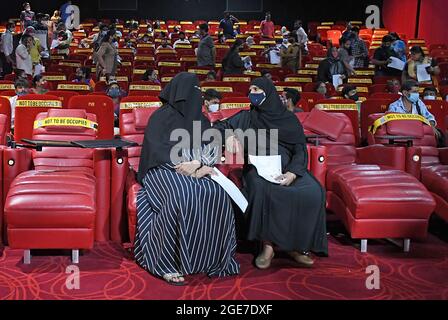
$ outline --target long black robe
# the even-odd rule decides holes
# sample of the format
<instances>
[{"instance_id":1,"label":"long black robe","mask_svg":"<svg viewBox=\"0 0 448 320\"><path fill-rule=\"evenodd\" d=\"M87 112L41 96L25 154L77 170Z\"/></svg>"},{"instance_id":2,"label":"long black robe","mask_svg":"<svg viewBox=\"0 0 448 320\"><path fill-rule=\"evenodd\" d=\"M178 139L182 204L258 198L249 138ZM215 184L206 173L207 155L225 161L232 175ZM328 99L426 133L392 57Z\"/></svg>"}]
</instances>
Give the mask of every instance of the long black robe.
<instances>
[{"instance_id":1,"label":"long black robe","mask_svg":"<svg viewBox=\"0 0 448 320\"><path fill-rule=\"evenodd\" d=\"M250 218L248 240L256 240L271 241L282 250L305 252L310 251L324 255L328 255L328 247L326 231L325 191L317 180L307 169L308 157L303 129L293 114L288 111L283 112L274 88L269 83L257 81L253 83L263 88L267 95L266 101L259 107L252 107L252 111L243 111L225 121L215 124L214 128L224 131L226 129L240 130L269 128L273 130L276 126L280 130L278 152L281 156L283 173L290 172L294 173L298 178L289 186L282 186L271 183L259 176L255 167L251 165L245 165L243 175L243 191L249 200L249 206L246 212ZM269 156L269 151L264 144L260 150ZM284 128L280 128L277 119L283 119ZM245 144L245 155L247 159L248 148ZM262 113L268 109L270 113ZM284 140L293 141L289 144ZM295 132L296 136L290 137Z\"/></svg>"}]
</instances>

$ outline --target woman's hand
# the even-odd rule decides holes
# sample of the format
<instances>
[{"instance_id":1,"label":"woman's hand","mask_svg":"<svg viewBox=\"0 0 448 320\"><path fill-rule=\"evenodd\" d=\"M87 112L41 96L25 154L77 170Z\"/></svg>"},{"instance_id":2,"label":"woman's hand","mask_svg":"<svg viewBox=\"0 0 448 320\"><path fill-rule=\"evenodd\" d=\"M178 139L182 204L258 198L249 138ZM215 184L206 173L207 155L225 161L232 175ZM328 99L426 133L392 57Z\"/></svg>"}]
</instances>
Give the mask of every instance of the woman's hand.
<instances>
[{"instance_id":1,"label":"woman's hand","mask_svg":"<svg viewBox=\"0 0 448 320\"><path fill-rule=\"evenodd\" d=\"M194 160L190 162L186 162L179 164L176 166L175 167L177 173L187 176L193 176L196 170L200 168L201 167L201 163L199 161L195 160Z\"/></svg>"},{"instance_id":2,"label":"woman's hand","mask_svg":"<svg viewBox=\"0 0 448 320\"><path fill-rule=\"evenodd\" d=\"M194 177L199 179L209 175L216 175L213 168L212 167L204 166L203 167L196 171L194 175L193 175Z\"/></svg>"},{"instance_id":3,"label":"woman's hand","mask_svg":"<svg viewBox=\"0 0 448 320\"><path fill-rule=\"evenodd\" d=\"M297 177L296 175L290 172L288 172L276 178L277 181L280 182L280 185L285 186L289 186L294 182Z\"/></svg>"},{"instance_id":4,"label":"woman's hand","mask_svg":"<svg viewBox=\"0 0 448 320\"><path fill-rule=\"evenodd\" d=\"M227 138L226 143L226 148L227 152L229 152L233 154L236 154L239 150L239 143L236 137L235 136L231 136Z\"/></svg>"}]
</instances>

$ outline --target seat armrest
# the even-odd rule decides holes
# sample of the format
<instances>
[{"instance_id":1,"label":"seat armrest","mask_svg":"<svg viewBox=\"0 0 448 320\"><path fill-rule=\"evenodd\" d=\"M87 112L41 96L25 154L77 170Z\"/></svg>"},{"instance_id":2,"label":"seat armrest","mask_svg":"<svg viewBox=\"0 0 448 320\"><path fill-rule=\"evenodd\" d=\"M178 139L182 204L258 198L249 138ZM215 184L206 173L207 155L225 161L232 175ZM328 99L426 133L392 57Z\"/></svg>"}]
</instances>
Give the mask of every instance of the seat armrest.
<instances>
[{"instance_id":1,"label":"seat armrest","mask_svg":"<svg viewBox=\"0 0 448 320\"><path fill-rule=\"evenodd\" d=\"M129 237L131 245L133 246L135 240L135 236L137 219L137 198L138 194L142 187L136 180L136 175L134 171L130 170L128 175L126 184L127 186L127 205L129 233Z\"/></svg>"},{"instance_id":2,"label":"seat armrest","mask_svg":"<svg viewBox=\"0 0 448 320\"><path fill-rule=\"evenodd\" d=\"M441 163L445 165L448 165L448 147L446 148L439 148L439 158Z\"/></svg>"},{"instance_id":3,"label":"seat armrest","mask_svg":"<svg viewBox=\"0 0 448 320\"><path fill-rule=\"evenodd\" d=\"M389 147L382 145L372 145L365 147L356 149L357 153L357 159L356 163L361 164L375 164L379 166L386 167L390 169L393 169L405 171L406 169L406 147Z\"/></svg>"},{"instance_id":4,"label":"seat armrest","mask_svg":"<svg viewBox=\"0 0 448 320\"><path fill-rule=\"evenodd\" d=\"M111 201L110 203L111 196L110 192L111 166L111 154L109 149L94 149L94 173L96 181L96 202L97 207L95 233L95 241L110 241L110 213Z\"/></svg>"},{"instance_id":5,"label":"seat armrest","mask_svg":"<svg viewBox=\"0 0 448 320\"><path fill-rule=\"evenodd\" d=\"M380 139L384 139L389 140L389 144L392 145L400 144L404 144L409 147L412 147L413 145L413 141L417 139L417 137L411 136L398 136L390 135L386 135L384 136L375 136L375 138Z\"/></svg>"},{"instance_id":6,"label":"seat armrest","mask_svg":"<svg viewBox=\"0 0 448 320\"><path fill-rule=\"evenodd\" d=\"M324 146L310 146L309 158L310 166L310 171L322 185L325 189L326 174L327 170L327 148Z\"/></svg>"},{"instance_id":7,"label":"seat armrest","mask_svg":"<svg viewBox=\"0 0 448 320\"><path fill-rule=\"evenodd\" d=\"M127 221L126 214L126 180L129 173L128 151L125 149L120 150L112 149L111 152L112 156L111 163L111 219L110 224L111 236L111 240L120 243L128 241Z\"/></svg>"},{"instance_id":8,"label":"seat armrest","mask_svg":"<svg viewBox=\"0 0 448 320\"><path fill-rule=\"evenodd\" d=\"M14 179L20 174L27 171L32 170L33 166L32 161L32 151L28 149L22 148L10 149L12 148L3 149L3 203L5 202L9 188Z\"/></svg>"}]
</instances>

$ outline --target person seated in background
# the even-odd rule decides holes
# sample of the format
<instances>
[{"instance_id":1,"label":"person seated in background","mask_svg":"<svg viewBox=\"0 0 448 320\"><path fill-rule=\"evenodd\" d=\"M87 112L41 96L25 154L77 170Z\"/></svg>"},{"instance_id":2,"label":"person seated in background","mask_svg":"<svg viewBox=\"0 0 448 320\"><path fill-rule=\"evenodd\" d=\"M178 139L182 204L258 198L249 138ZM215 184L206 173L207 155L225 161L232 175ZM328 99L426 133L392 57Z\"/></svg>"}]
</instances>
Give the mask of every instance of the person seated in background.
<instances>
[{"instance_id":1,"label":"person seated in background","mask_svg":"<svg viewBox=\"0 0 448 320\"><path fill-rule=\"evenodd\" d=\"M340 57L337 47L331 47L328 51L327 58L323 60L319 63L318 70L317 80L327 83L333 83L333 75L341 75L341 77L344 81L347 78L348 74L347 70L343 62Z\"/></svg>"},{"instance_id":2,"label":"person seated in background","mask_svg":"<svg viewBox=\"0 0 448 320\"><path fill-rule=\"evenodd\" d=\"M207 74L205 79L204 82L210 82L217 81L217 75L215 71L214 70L210 70Z\"/></svg>"},{"instance_id":3,"label":"person seated in background","mask_svg":"<svg viewBox=\"0 0 448 320\"><path fill-rule=\"evenodd\" d=\"M147 44L151 43L151 36L147 33L145 34L139 39L139 43L142 43Z\"/></svg>"},{"instance_id":4,"label":"person seated in background","mask_svg":"<svg viewBox=\"0 0 448 320\"><path fill-rule=\"evenodd\" d=\"M420 100L419 93L419 87L418 83L414 80L406 80L402 85L401 89L402 97L398 100L392 103L388 108L388 112L396 113L422 115L431 125L433 129L435 135L438 140L442 138L440 133L436 127L437 124L435 118L428 110L424 102Z\"/></svg>"},{"instance_id":5,"label":"person seated in background","mask_svg":"<svg viewBox=\"0 0 448 320\"><path fill-rule=\"evenodd\" d=\"M392 38L392 46L391 46L394 51L399 59L405 62L406 62L406 46L405 42L401 40L399 36L396 32L393 32L389 34Z\"/></svg>"},{"instance_id":6,"label":"person seated in background","mask_svg":"<svg viewBox=\"0 0 448 320\"><path fill-rule=\"evenodd\" d=\"M271 72L267 69L263 69L261 72L261 76L266 78L272 81L272 76Z\"/></svg>"},{"instance_id":7,"label":"person seated in background","mask_svg":"<svg viewBox=\"0 0 448 320\"><path fill-rule=\"evenodd\" d=\"M321 81L320 81L316 83L315 92L322 94L325 97L323 98L328 98L328 92L327 87L325 82Z\"/></svg>"},{"instance_id":8,"label":"person seated in background","mask_svg":"<svg viewBox=\"0 0 448 320\"><path fill-rule=\"evenodd\" d=\"M359 97L356 86L352 85L345 85L342 90L342 98L352 100L356 102L359 100Z\"/></svg>"},{"instance_id":9,"label":"person seated in background","mask_svg":"<svg viewBox=\"0 0 448 320\"><path fill-rule=\"evenodd\" d=\"M434 87L426 87L423 92L423 100L437 100L438 93L436 88Z\"/></svg>"},{"instance_id":10,"label":"person seated in background","mask_svg":"<svg viewBox=\"0 0 448 320\"><path fill-rule=\"evenodd\" d=\"M239 52L243 50L243 43L241 39L236 39L234 43L228 51L222 61L223 74L242 74L245 69L244 62L242 58L240 57Z\"/></svg>"},{"instance_id":11,"label":"person seated in background","mask_svg":"<svg viewBox=\"0 0 448 320\"><path fill-rule=\"evenodd\" d=\"M30 91L30 93L35 94L46 94L49 90L49 84L45 78L40 74L35 76L34 77L32 82L33 86Z\"/></svg>"},{"instance_id":12,"label":"person seated in background","mask_svg":"<svg viewBox=\"0 0 448 320\"><path fill-rule=\"evenodd\" d=\"M180 28L179 26L175 26L172 32L170 34L169 32L168 38L171 39L172 39L173 35L177 35L180 34Z\"/></svg>"},{"instance_id":13,"label":"person seated in background","mask_svg":"<svg viewBox=\"0 0 448 320\"><path fill-rule=\"evenodd\" d=\"M179 39L174 42L173 46L174 50L178 45L189 45L190 43L190 42L186 37L185 31L184 33L182 30L179 34Z\"/></svg>"},{"instance_id":14,"label":"person seated in background","mask_svg":"<svg viewBox=\"0 0 448 320\"><path fill-rule=\"evenodd\" d=\"M353 75L357 75L354 69L354 58L352 55L352 51L351 46L352 44L350 39L346 38L341 38L340 43L340 47L338 50L340 58L344 64L349 76Z\"/></svg>"},{"instance_id":15,"label":"person seated in background","mask_svg":"<svg viewBox=\"0 0 448 320\"><path fill-rule=\"evenodd\" d=\"M76 72L75 77L72 81L72 82L85 84L89 85L91 91L95 90L95 83L91 77L91 69L87 67L80 67L76 69Z\"/></svg>"},{"instance_id":16,"label":"person seated in background","mask_svg":"<svg viewBox=\"0 0 448 320\"><path fill-rule=\"evenodd\" d=\"M58 42L59 40L57 48L58 50L58 54L64 55L68 56L70 53L70 45L73 40L73 35L71 31L67 29L67 28L64 22L62 22L57 25Z\"/></svg>"},{"instance_id":17,"label":"person seated in background","mask_svg":"<svg viewBox=\"0 0 448 320\"><path fill-rule=\"evenodd\" d=\"M415 80L421 83L432 83L432 80L426 81L419 81L417 74L417 69L419 65L427 65L426 70L431 77L436 76L440 74L440 69L436 60L428 56L426 56L423 50L420 46L413 46L410 50L410 59L406 63L402 75L402 83L408 80Z\"/></svg>"},{"instance_id":18,"label":"person seated in background","mask_svg":"<svg viewBox=\"0 0 448 320\"><path fill-rule=\"evenodd\" d=\"M120 108L121 99L127 94L124 90L123 91L116 80L112 78L113 79L110 79L108 83L108 87L106 92L109 97L113 100L114 106L114 111L116 119L117 121L118 117Z\"/></svg>"},{"instance_id":19,"label":"person seated in background","mask_svg":"<svg viewBox=\"0 0 448 320\"><path fill-rule=\"evenodd\" d=\"M290 111L294 113L303 112L303 111L304 110L297 106L301 98L300 92L298 90L291 88L284 88L283 92L280 96L282 102L286 108Z\"/></svg>"},{"instance_id":20,"label":"person seated in background","mask_svg":"<svg viewBox=\"0 0 448 320\"><path fill-rule=\"evenodd\" d=\"M252 36L248 36L246 39L245 45L245 49L249 50L254 44L255 46L255 41L253 37Z\"/></svg>"},{"instance_id":21,"label":"person seated in background","mask_svg":"<svg viewBox=\"0 0 448 320\"><path fill-rule=\"evenodd\" d=\"M299 65L300 45L296 42L297 37L295 34L291 33L288 37L288 41L289 45L288 45L287 49L283 49L280 51L281 65L283 68L287 68L289 69L294 73L296 73L299 67Z\"/></svg>"},{"instance_id":22,"label":"person seated in background","mask_svg":"<svg viewBox=\"0 0 448 320\"><path fill-rule=\"evenodd\" d=\"M14 85L16 95L14 96L9 98L11 109L11 126L14 127L15 110L17 102L17 99L21 96L28 94L29 86L29 82L24 79L20 78L18 79L17 79Z\"/></svg>"},{"instance_id":23,"label":"person seated in background","mask_svg":"<svg viewBox=\"0 0 448 320\"><path fill-rule=\"evenodd\" d=\"M146 70L146 71L143 75L142 80L145 81L151 82L156 84L160 84L160 82L158 78L158 74L156 70L151 68L150 68Z\"/></svg>"},{"instance_id":24,"label":"person seated in background","mask_svg":"<svg viewBox=\"0 0 448 320\"><path fill-rule=\"evenodd\" d=\"M385 35L382 39L382 46L375 50L373 59L371 61L372 64L375 65L375 76L400 76L401 71L397 69L388 67L388 66L392 61L391 57L398 57L394 50L393 51L392 47L393 38L389 35Z\"/></svg>"},{"instance_id":25,"label":"person seated in background","mask_svg":"<svg viewBox=\"0 0 448 320\"><path fill-rule=\"evenodd\" d=\"M219 92L214 89L209 89L205 91L204 96L204 103L205 111L208 112L218 112L220 109L220 104L222 97L222 96Z\"/></svg>"},{"instance_id":26,"label":"person seated in background","mask_svg":"<svg viewBox=\"0 0 448 320\"><path fill-rule=\"evenodd\" d=\"M222 33L221 33L218 35L218 39L216 40L216 44L224 44L222 45L226 44L226 38L224 34Z\"/></svg>"},{"instance_id":27,"label":"person seated in background","mask_svg":"<svg viewBox=\"0 0 448 320\"><path fill-rule=\"evenodd\" d=\"M399 80L397 79L387 80L387 85L386 87L387 93L398 94L402 95L401 94L400 89L401 91L401 85Z\"/></svg>"},{"instance_id":28,"label":"person seated in background","mask_svg":"<svg viewBox=\"0 0 448 320\"><path fill-rule=\"evenodd\" d=\"M260 35L262 38L269 39L274 39L275 35L275 26L271 19L271 13L266 11L265 20L262 21L260 25Z\"/></svg>"},{"instance_id":29,"label":"person seated in background","mask_svg":"<svg viewBox=\"0 0 448 320\"><path fill-rule=\"evenodd\" d=\"M161 41L161 43L157 48L157 50L166 49L173 49L173 48L170 44L169 46L168 40L167 38L163 38Z\"/></svg>"}]
</instances>

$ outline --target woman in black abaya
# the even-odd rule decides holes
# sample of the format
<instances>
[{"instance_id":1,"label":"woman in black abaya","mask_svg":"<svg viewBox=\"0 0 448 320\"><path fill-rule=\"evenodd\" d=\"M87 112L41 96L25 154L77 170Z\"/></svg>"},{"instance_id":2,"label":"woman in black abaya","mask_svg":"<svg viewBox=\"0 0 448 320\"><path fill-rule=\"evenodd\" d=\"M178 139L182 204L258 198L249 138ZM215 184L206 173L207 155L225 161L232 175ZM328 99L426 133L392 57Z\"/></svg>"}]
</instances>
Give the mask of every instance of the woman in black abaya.
<instances>
[{"instance_id":1,"label":"woman in black abaya","mask_svg":"<svg viewBox=\"0 0 448 320\"><path fill-rule=\"evenodd\" d=\"M241 112L228 120L215 124L214 127L222 131L229 129L255 130L266 129L268 136L265 141L270 141L269 135L274 134L273 130L278 129L278 153L282 159L282 169L283 175L277 178L279 185L269 182L258 175L256 168L251 165L245 165L243 179L244 191L248 197L249 205L247 211L250 219L249 232L248 236L249 240L263 240L263 250L255 261L257 268L264 269L269 267L274 256L274 247L287 252L300 264L306 266L311 266L314 262L309 256L309 251L324 255L328 255L328 246L326 232L325 192L320 184L310 173L307 169L308 157L305 137L302 126L294 114L288 111L283 105L272 82L265 78L257 78L252 83L250 89L251 110ZM258 138L255 152L245 145L245 155L264 152L260 155L270 155L268 144ZM235 137L227 138L227 147L235 150Z\"/></svg>"},{"instance_id":2,"label":"woman in black abaya","mask_svg":"<svg viewBox=\"0 0 448 320\"><path fill-rule=\"evenodd\" d=\"M209 177L213 166L217 162L218 148L211 145L192 144L180 150L184 160L177 164L170 156L177 141L171 141L170 136L174 129L184 129L193 139L193 121L200 121L202 132L211 126L202 113L202 101L198 78L194 74L180 73L165 87L160 96L163 106L153 114L146 129L139 167L138 178L143 187L137 197L137 225L135 245L135 256L139 265L153 274L162 278L171 284L178 285L183 284L185 275L200 273L206 273L210 276L225 276L239 274L239 266L235 259L236 242L234 216L230 199L222 188Z\"/></svg>"}]
</instances>

